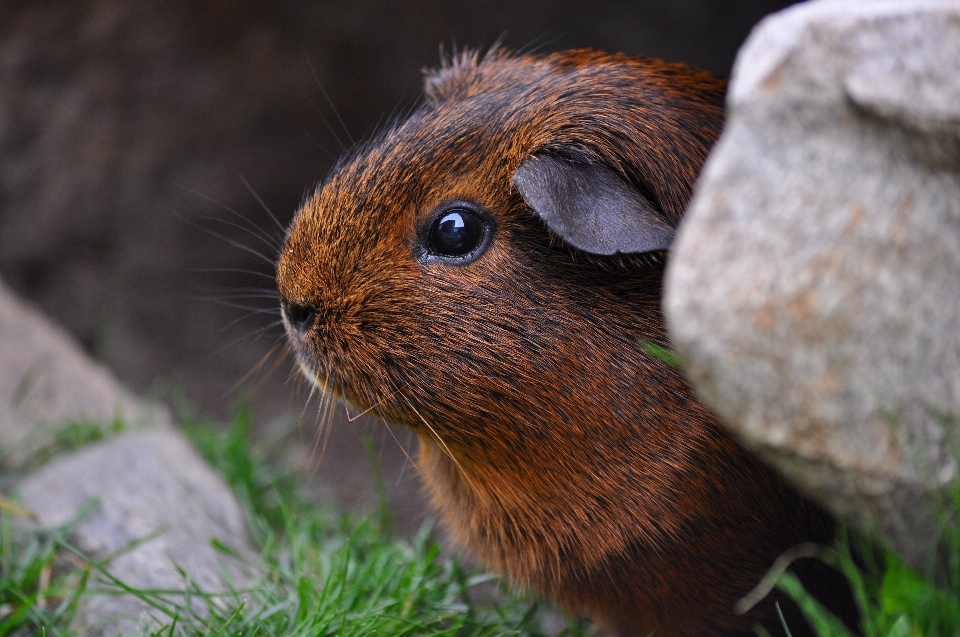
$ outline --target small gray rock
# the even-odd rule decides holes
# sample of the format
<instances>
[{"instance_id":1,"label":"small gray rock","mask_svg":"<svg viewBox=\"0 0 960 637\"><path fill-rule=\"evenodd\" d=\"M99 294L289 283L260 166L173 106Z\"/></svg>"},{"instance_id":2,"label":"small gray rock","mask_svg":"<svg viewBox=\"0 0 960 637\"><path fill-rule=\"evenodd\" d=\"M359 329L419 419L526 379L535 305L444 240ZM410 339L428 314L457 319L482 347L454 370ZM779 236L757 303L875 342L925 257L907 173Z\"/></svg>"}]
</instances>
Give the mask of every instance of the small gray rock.
<instances>
[{"instance_id":1,"label":"small gray rock","mask_svg":"<svg viewBox=\"0 0 960 637\"><path fill-rule=\"evenodd\" d=\"M38 448L50 443L59 429L72 422L86 422L105 427L116 420L130 427L143 424L168 425L173 421L166 408L139 400L125 390L107 370L90 359L72 337L48 318L13 295L0 280L0 442L1 460L8 465L16 465Z\"/></svg>"},{"instance_id":2,"label":"small gray rock","mask_svg":"<svg viewBox=\"0 0 960 637\"><path fill-rule=\"evenodd\" d=\"M109 573L124 583L139 589L185 590L189 584L177 570L181 568L200 589L214 594L249 587L255 554L249 548L244 517L234 495L219 475L212 471L179 432L163 429L128 433L57 458L21 482L18 489L21 502L47 529L68 523L92 497L98 500L92 511L76 526L71 537L76 546L94 559L101 559L135 545L105 564ZM143 628L158 628L152 619L169 619L131 595L92 595L83 597L74 626L87 635L138 634ZM214 538L244 558L240 561L214 549L211 542ZM94 573L92 579L100 586L103 578Z\"/></svg>"},{"instance_id":3,"label":"small gray rock","mask_svg":"<svg viewBox=\"0 0 960 637\"><path fill-rule=\"evenodd\" d=\"M889 540L916 568L928 567L940 494L958 474L960 407L960 4L955 0L824 0L800 4L764 20L741 50L731 80L728 127L708 161L672 252L666 285L666 312L673 340L700 395L748 445L838 515Z\"/></svg>"}]
</instances>

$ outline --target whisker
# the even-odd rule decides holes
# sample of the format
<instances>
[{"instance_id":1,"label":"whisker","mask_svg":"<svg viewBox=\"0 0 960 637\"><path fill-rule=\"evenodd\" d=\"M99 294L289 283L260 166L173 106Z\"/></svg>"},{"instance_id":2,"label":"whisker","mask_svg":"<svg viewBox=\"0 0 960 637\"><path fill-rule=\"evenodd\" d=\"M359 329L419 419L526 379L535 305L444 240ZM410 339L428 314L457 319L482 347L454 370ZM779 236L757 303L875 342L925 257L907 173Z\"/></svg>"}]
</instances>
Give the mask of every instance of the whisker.
<instances>
[{"instance_id":1,"label":"whisker","mask_svg":"<svg viewBox=\"0 0 960 637\"><path fill-rule=\"evenodd\" d=\"M461 473L463 477L470 487L479 495L481 492L472 481L467 473L446 444L430 424L417 410L409 399L404 396L404 398L410 408L420 419L424 423L443 450L454 463Z\"/></svg>"},{"instance_id":2,"label":"whisker","mask_svg":"<svg viewBox=\"0 0 960 637\"><path fill-rule=\"evenodd\" d=\"M379 409L383 402L397 394L404 386L396 386L390 394L379 401L363 413L373 410L384 426L386 430L396 443L403 453L405 457L404 469L408 462L413 466L418 475L423 476L417 464L411 456L405 446L399 440ZM356 417L358 418L364 414L360 414ZM402 479L403 468L400 475ZM399 477L397 483L399 485ZM371 404L374 401L370 400Z\"/></svg>"},{"instance_id":3,"label":"whisker","mask_svg":"<svg viewBox=\"0 0 960 637\"><path fill-rule=\"evenodd\" d=\"M252 288L247 291L243 291L239 288L235 288L235 292L228 290L224 293L220 294L212 294L201 297L193 297L192 300L213 301L225 301L249 299L267 299L279 301L279 294L275 291L265 289L256 291Z\"/></svg>"},{"instance_id":4,"label":"whisker","mask_svg":"<svg viewBox=\"0 0 960 637\"><path fill-rule=\"evenodd\" d=\"M282 349L280 354L273 366L269 369L253 387L251 391L258 392L263 385L279 368L281 364L287 360L291 352L289 344ZM285 345L285 338L283 339L278 339L273 346L274 348Z\"/></svg>"},{"instance_id":5,"label":"whisker","mask_svg":"<svg viewBox=\"0 0 960 637\"><path fill-rule=\"evenodd\" d=\"M236 339L214 351L213 354L219 353L243 341L251 339L253 342L257 342L262 335L278 327L281 323L277 321L258 328ZM285 339L286 337L285 333L280 333L274 340L275 342Z\"/></svg>"},{"instance_id":6,"label":"whisker","mask_svg":"<svg viewBox=\"0 0 960 637\"><path fill-rule=\"evenodd\" d=\"M310 391L305 402L304 407L301 413L301 420L305 416L307 408L314 394L318 391L318 387L314 372L308 373L303 368L303 364L298 358L298 361L301 373L310 381Z\"/></svg>"},{"instance_id":7,"label":"whisker","mask_svg":"<svg viewBox=\"0 0 960 637\"><path fill-rule=\"evenodd\" d=\"M290 371L284 384L288 384L292 381L296 383L295 387L295 391L299 392L302 388L305 376L296 364ZM299 398L300 394L298 392L297 397ZM313 386L312 382L308 385ZM309 395L307 399L309 402Z\"/></svg>"},{"instance_id":8,"label":"whisker","mask_svg":"<svg viewBox=\"0 0 960 637\"><path fill-rule=\"evenodd\" d=\"M268 214L281 233L286 234L286 229L270 208L253 188L243 175L239 173L238 177L246 188L261 206L264 211Z\"/></svg>"},{"instance_id":9,"label":"whisker","mask_svg":"<svg viewBox=\"0 0 960 637\"><path fill-rule=\"evenodd\" d=\"M187 300L201 301L213 303L219 305L248 311L254 313L259 313L271 316L276 316L279 312L278 308L270 306L270 308L253 306L235 302L231 302L230 300L207 297L196 297L184 296L183 298Z\"/></svg>"},{"instance_id":10,"label":"whisker","mask_svg":"<svg viewBox=\"0 0 960 637\"><path fill-rule=\"evenodd\" d=\"M211 357L215 356L245 340L249 339L256 334L257 336L253 342L256 342L262 334L276 327L276 325L269 325L264 328L260 328L254 332L245 335L217 348L208 355ZM275 343L285 339L285 335L281 335L274 339Z\"/></svg>"},{"instance_id":11,"label":"whisker","mask_svg":"<svg viewBox=\"0 0 960 637\"><path fill-rule=\"evenodd\" d=\"M247 226L235 225L238 228L259 239L271 247L278 251L282 240L268 234L248 218L233 208L225 204L199 192L176 183L177 187L214 205L226 211L245 222ZM263 206L266 207L240 174L240 179ZM213 220L227 223L225 220L214 217L205 217ZM267 212L273 217L272 213L267 208ZM281 227L281 232L285 233L285 229Z\"/></svg>"},{"instance_id":12,"label":"whisker","mask_svg":"<svg viewBox=\"0 0 960 637\"><path fill-rule=\"evenodd\" d=\"M188 225L202 232L227 243L227 244L250 253L259 258L268 264L274 269L276 265L274 260L266 256L260 252L250 247L245 244L205 226L192 221L181 215L177 214L177 218ZM205 219L210 219L220 221L213 217L206 216Z\"/></svg>"},{"instance_id":13,"label":"whisker","mask_svg":"<svg viewBox=\"0 0 960 637\"><path fill-rule=\"evenodd\" d=\"M283 346L282 342L275 343L253 367L230 388L228 394L232 394L263 366L266 362L277 350ZM270 373L276 370L280 363L284 361L289 351L289 346L284 350L277 364L275 364Z\"/></svg>"},{"instance_id":14,"label":"whisker","mask_svg":"<svg viewBox=\"0 0 960 637\"><path fill-rule=\"evenodd\" d=\"M309 104L326 129L341 148L341 152L345 153L349 151L349 146L341 139L332 125L324 115L321 109L314 101L311 97L307 96L306 98Z\"/></svg>"},{"instance_id":15,"label":"whisker","mask_svg":"<svg viewBox=\"0 0 960 637\"><path fill-rule=\"evenodd\" d=\"M225 332L240 324L241 323L262 313L263 312L248 312L231 321L219 329L220 332ZM275 326L282 325L282 319L270 323L270 326Z\"/></svg>"},{"instance_id":16,"label":"whisker","mask_svg":"<svg viewBox=\"0 0 960 637\"><path fill-rule=\"evenodd\" d=\"M204 286L198 285L194 288L212 295L226 296L222 293L234 293L238 294L251 293L267 293L279 297L279 291L273 286L254 285L242 286L233 286L229 287L225 286Z\"/></svg>"},{"instance_id":17,"label":"whisker","mask_svg":"<svg viewBox=\"0 0 960 637\"><path fill-rule=\"evenodd\" d=\"M315 420L315 427L314 440L311 452L311 462L316 461L312 477L314 477L324 454L326 449L332 427L333 421L332 417L334 400L330 392L324 391L321 396L321 400L318 406L317 417ZM329 379L325 380L324 387L329 386ZM319 456L317 455L318 447L320 451Z\"/></svg>"},{"instance_id":18,"label":"whisker","mask_svg":"<svg viewBox=\"0 0 960 637\"><path fill-rule=\"evenodd\" d=\"M287 379L295 378L298 391L303 380L307 380L310 390L303 405L298 422L302 423L305 419L307 410L314 395L318 393L320 397L320 402L318 405L318 413L317 418L314 422L319 426L320 418L320 412L323 410L326 396L326 392L318 391L318 384L315 371L307 368L304 362L300 358L295 358L296 364L291 372L291 377ZM314 444L314 448L311 452L311 463L315 448Z\"/></svg>"},{"instance_id":19,"label":"whisker","mask_svg":"<svg viewBox=\"0 0 960 637\"><path fill-rule=\"evenodd\" d=\"M389 426L386 426L389 432L403 452L406 457L405 461L398 476L395 486L399 486L403 478L405 471L408 466L412 466L417 473L422 478L423 476L416 462L412 459ZM407 445L410 445L413 434L414 433L407 429Z\"/></svg>"},{"instance_id":20,"label":"whisker","mask_svg":"<svg viewBox=\"0 0 960 637\"><path fill-rule=\"evenodd\" d=\"M229 301L234 300L238 301L246 299L269 299L275 301L279 301L279 294L275 291L264 290L257 292L250 291L248 292L234 292L215 295L209 295L201 300L218 301ZM279 306L277 309L279 313Z\"/></svg>"},{"instance_id":21,"label":"whisker","mask_svg":"<svg viewBox=\"0 0 960 637\"><path fill-rule=\"evenodd\" d=\"M400 391L401 387L397 387L389 394L381 398L376 404L352 417L347 408L347 417L349 422L352 422L365 415L396 395Z\"/></svg>"},{"instance_id":22,"label":"whisker","mask_svg":"<svg viewBox=\"0 0 960 637\"><path fill-rule=\"evenodd\" d=\"M332 395L328 395L326 414L323 426L324 433L323 442L320 451L320 458L324 457L328 445L333 428L334 422L334 400Z\"/></svg>"},{"instance_id":23,"label":"whisker","mask_svg":"<svg viewBox=\"0 0 960 637\"><path fill-rule=\"evenodd\" d=\"M334 421L333 405L337 402L331 392L319 390L320 384L315 371L306 369L300 361L298 380L305 378L309 380L311 388L301 415L302 419L315 391L321 394L321 402L318 406L315 422L316 429L313 435L313 445L311 451L311 462L316 459L313 476L319 468L319 463L326 451L332 432ZM368 397L369 402L373 403L372 406L352 416L347 403L343 401L344 408L349 422L353 422L365 415L374 412L387 431L406 457L404 468L408 462L421 475L420 468L385 419L379 408L388 400L397 395L403 387L398 385L387 395L375 402ZM448 455L459 465L446 446L434 432L435 437L439 440ZM323 387L329 387L329 379L322 383ZM464 473L466 481L471 482ZM287 352L291 351L288 346Z\"/></svg>"},{"instance_id":24,"label":"whisker","mask_svg":"<svg viewBox=\"0 0 960 637\"><path fill-rule=\"evenodd\" d=\"M311 142L332 161L335 162L340 158L331 152L320 142L311 135L307 134L306 137Z\"/></svg>"},{"instance_id":25,"label":"whisker","mask_svg":"<svg viewBox=\"0 0 960 637\"><path fill-rule=\"evenodd\" d=\"M402 478L403 471L407 465L408 462L421 477L422 479L423 475L416 463L402 443L398 439L393 430L382 417L380 419L383 423L387 431L396 443L403 453L406 459L397 482L396 484L399 485Z\"/></svg>"},{"instance_id":26,"label":"whisker","mask_svg":"<svg viewBox=\"0 0 960 637\"><path fill-rule=\"evenodd\" d=\"M246 274L268 279L271 281L275 281L276 279L275 275L250 269L225 267L219 267L217 268L191 268L191 272L204 273L237 273Z\"/></svg>"},{"instance_id":27,"label":"whisker","mask_svg":"<svg viewBox=\"0 0 960 637\"><path fill-rule=\"evenodd\" d=\"M322 398L323 394L319 392L317 386L311 382L311 388L304 405L304 408L301 413L301 419L306 415L306 410L310 402L315 394L319 394Z\"/></svg>"},{"instance_id":28,"label":"whisker","mask_svg":"<svg viewBox=\"0 0 960 637\"><path fill-rule=\"evenodd\" d=\"M201 219L223 224L241 231L259 240L276 252L280 251L281 245L279 240L266 234L260 230L248 220L241 216L242 219L253 226L252 228L246 226L242 224L225 219L208 215L200 216Z\"/></svg>"},{"instance_id":29,"label":"whisker","mask_svg":"<svg viewBox=\"0 0 960 637\"><path fill-rule=\"evenodd\" d=\"M307 64L317 84L327 103L330 107L352 145L357 144L343 120L338 110L320 80L316 70L310 60L305 47L302 46L303 53Z\"/></svg>"}]
</instances>

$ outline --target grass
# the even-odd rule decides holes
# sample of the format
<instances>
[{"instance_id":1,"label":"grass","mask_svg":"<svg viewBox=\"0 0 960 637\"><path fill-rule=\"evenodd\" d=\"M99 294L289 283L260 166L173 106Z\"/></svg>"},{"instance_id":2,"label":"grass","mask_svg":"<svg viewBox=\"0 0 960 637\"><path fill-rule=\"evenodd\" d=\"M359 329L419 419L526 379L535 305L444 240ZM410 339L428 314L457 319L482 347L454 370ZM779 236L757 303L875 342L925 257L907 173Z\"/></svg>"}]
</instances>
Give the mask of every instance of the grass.
<instances>
[{"instance_id":1,"label":"grass","mask_svg":"<svg viewBox=\"0 0 960 637\"><path fill-rule=\"evenodd\" d=\"M849 582L861 615L860 634L864 637L960 637L960 527L957 523L957 515L960 511L960 486L943 505L936 548L931 550L928 574L919 573L904 562L897 553L883 548L862 535L841 530L834 548L824 553L823 559L844 574ZM777 584L799 604L819 637L855 637L853 633L805 591L797 578L787 572Z\"/></svg>"},{"instance_id":2,"label":"grass","mask_svg":"<svg viewBox=\"0 0 960 637\"><path fill-rule=\"evenodd\" d=\"M229 428L208 424L189 425L185 430L200 451L231 485L247 514L260 557L254 567L260 576L250 589L214 593L193 587L186 591L131 590L71 547L68 541L70 525L51 530L17 530L12 518L23 513L15 503L0 497L0 636L70 635L70 619L84 596L125 593L135 595L153 606L160 618L144 634L157 636L364 635L472 636L501 635L533 636L547 634L547 622L557 616L532 599L500 589L492 576L463 568L455 558L443 557L427 526L411 541L390 537L390 514L384 503L375 514L354 517L333 512L298 498L298 478L270 464L250 442L250 415L240 409ZM941 526L939 564L938 581L915 572L898 557L855 534L844 533L823 557L847 576L861 610L863 637L960 636L960 533L955 516L945 515ZM852 633L804 591L799 581L787 572L777 584L797 601L820 637L853 637ZM101 439L88 424L71 427L55 443L59 449L69 449ZM570 620L558 633L566 637L586 635L592 630L586 622ZM960 489L956 491L947 510L960 511ZM90 590L91 577L108 581L105 588ZM229 554L229 549L214 542L217 549Z\"/></svg>"},{"instance_id":3,"label":"grass","mask_svg":"<svg viewBox=\"0 0 960 637\"><path fill-rule=\"evenodd\" d=\"M232 486L247 514L260 557L252 567L259 575L251 588L215 593L192 586L186 591L133 590L108 575L102 564L90 561L69 545L69 525L53 531L14 531L12 507L0 509L0 635L70 635L70 620L79 603L90 595L133 594L152 606L158 618L143 634L160 636L361 635L475 636L500 635L532 636L546 634L546 623L557 615L530 598L500 589L492 576L464 568L455 558L445 558L427 526L411 541L389 537L389 515L383 505L377 515L351 516L329 511L298 498L296 477L270 465L249 442L250 417L241 409L228 429L205 423L185 428L193 443ZM588 623L572 620L559 633L567 637L584 636L591 631ZM92 578L105 582L100 588L87 587ZM214 547L228 554L230 550L214 541Z\"/></svg>"},{"instance_id":4,"label":"grass","mask_svg":"<svg viewBox=\"0 0 960 637\"><path fill-rule=\"evenodd\" d=\"M54 575L57 570L63 570L62 549L67 545L67 536L71 527L76 521L52 530L15 530L12 516L24 514L15 504L0 509L0 635L19 636L57 634L51 627L66 627L86 589L89 569L72 569L66 573Z\"/></svg>"}]
</instances>

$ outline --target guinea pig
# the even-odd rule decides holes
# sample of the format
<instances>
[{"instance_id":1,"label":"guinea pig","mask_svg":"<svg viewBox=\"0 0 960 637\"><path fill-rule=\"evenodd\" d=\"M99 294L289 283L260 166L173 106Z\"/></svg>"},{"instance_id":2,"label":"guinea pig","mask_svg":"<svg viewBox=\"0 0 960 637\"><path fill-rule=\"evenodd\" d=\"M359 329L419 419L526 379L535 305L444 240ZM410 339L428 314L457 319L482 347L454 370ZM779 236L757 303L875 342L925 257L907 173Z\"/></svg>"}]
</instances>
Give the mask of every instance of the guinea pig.
<instances>
[{"instance_id":1,"label":"guinea pig","mask_svg":"<svg viewBox=\"0 0 960 637\"><path fill-rule=\"evenodd\" d=\"M828 542L834 530L830 519L738 444L696 398L682 371L651 354L649 344L670 347L661 311L662 278L669 247L703 162L722 128L725 81L687 66L585 50L545 55L514 55L498 48L483 54L466 52L426 73L424 101L409 117L383 130L344 157L297 213L288 230L275 270L285 328L302 372L324 392L416 433L420 443L418 466L426 488L454 538L496 571L628 636L751 634L756 623L780 633L774 593L745 616L733 613L734 604L758 584L777 557L799 542ZM814 564L800 570L815 589L831 577ZM794 635L802 631L794 608Z\"/></svg>"}]
</instances>

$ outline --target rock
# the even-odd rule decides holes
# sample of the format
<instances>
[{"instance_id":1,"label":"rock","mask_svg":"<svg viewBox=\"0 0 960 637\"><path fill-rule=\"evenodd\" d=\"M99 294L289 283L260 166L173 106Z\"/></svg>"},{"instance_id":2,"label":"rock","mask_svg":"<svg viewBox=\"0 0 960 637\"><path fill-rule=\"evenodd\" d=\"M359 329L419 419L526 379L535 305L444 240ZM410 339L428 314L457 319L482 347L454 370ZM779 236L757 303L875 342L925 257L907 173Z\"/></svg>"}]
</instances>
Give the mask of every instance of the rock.
<instances>
[{"instance_id":1,"label":"rock","mask_svg":"<svg viewBox=\"0 0 960 637\"><path fill-rule=\"evenodd\" d=\"M17 299L0 284L0 448L6 468L16 467L37 450L50 445L67 424L77 423L112 434L112 422L122 423L124 429L144 427L57 457L25 477L16 488L21 503L46 528L61 526L74 518L93 497L99 501L75 528L70 540L94 560L120 553L105 566L114 577L135 588L181 590L188 584L177 568L182 569L199 588L209 592L224 592L229 585L241 589L250 583L251 571L243 562L216 551L210 541L215 538L251 563L256 557L248 546L243 513L225 482L209 468L180 433L173 430L167 409L139 400L123 388L107 370L89 359L76 342L46 317ZM166 619L134 595L92 595L83 597L73 626L87 634L131 634L151 625L151 617ZM94 574L92 587L103 586L105 579Z\"/></svg>"},{"instance_id":2,"label":"rock","mask_svg":"<svg viewBox=\"0 0 960 637\"><path fill-rule=\"evenodd\" d=\"M15 297L0 281L0 467L17 465L39 448L49 445L65 425L80 422L107 430L113 422L121 422L127 427L145 424L168 425L173 421L169 412L161 406L141 401L125 390L106 369L90 360L73 338L41 313Z\"/></svg>"},{"instance_id":3,"label":"rock","mask_svg":"<svg viewBox=\"0 0 960 637\"><path fill-rule=\"evenodd\" d=\"M177 568L188 574L191 581L206 592L217 593L249 586L252 571L245 564L253 564L255 555L248 546L244 515L232 492L220 476L211 470L181 434L172 430L162 429L127 433L57 458L21 482L18 488L21 502L46 528L57 527L73 519L91 498L99 499L89 514L74 528L71 538L76 546L94 559L102 559L130 546L134 549L121 553L105 565L106 569L123 583L141 589L183 590L189 585ZM130 595L94 594L83 597L73 627L88 635L138 634L143 628L157 629L150 619L169 620L139 599ZM214 549L210 541L216 539L246 559L240 561ZM92 587L103 586L103 577L94 572L90 580L98 580Z\"/></svg>"},{"instance_id":4,"label":"rock","mask_svg":"<svg viewBox=\"0 0 960 637\"><path fill-rule=\"evenodd\" d=\"M671 256L666 285L666 313L672 336L699 394L751 448L842 518L882 535L917 568L928 568L935 527L946 486L957 477L960 409L960 7L956 0L884 1L823 1L797 5L761 22L740 52L731 81L728 126L708 161Z\"/></svg>"}]
</instances>

